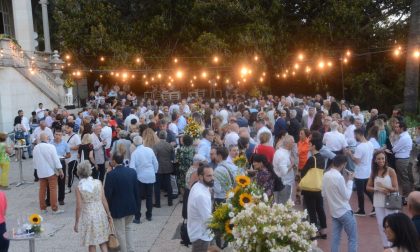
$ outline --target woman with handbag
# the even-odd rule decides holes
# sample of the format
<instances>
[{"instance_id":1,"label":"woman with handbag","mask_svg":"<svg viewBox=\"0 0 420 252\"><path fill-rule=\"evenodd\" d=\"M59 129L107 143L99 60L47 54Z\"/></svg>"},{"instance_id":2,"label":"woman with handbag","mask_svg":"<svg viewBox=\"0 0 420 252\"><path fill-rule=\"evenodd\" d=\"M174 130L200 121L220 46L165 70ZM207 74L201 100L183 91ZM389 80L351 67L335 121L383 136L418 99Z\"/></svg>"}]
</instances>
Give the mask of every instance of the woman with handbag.
<instances>
[{"instance_id":1,"label":"woman with handbag","mask_svg":"<svg viewBox=\"0 0 420 252\"><path fill-rule=\"evenodd\" d=\"M107 252L108 250L107 245L110 235L114 232L109 229L113 227L112 219L106 198L105 197L102 185L100 181L91 177L92 170L89 161L82 161L77 168L77 173L80 178L79 184L76 190L76 218L74 228L75 233L79 233L79 221L81 221L80 230L82 241L82 245L88 246L89 252L96 251L96 247L98 244L102 252Z\"/></svg>"},{"instance_id":2,"label":"woman with handbag","mask_svg":"<svg viewBox=\"0 0 420 252\"><path fill-rule=\"evenodd\" d=\"M307 208L310 223L317 224L319 219L320 227L318 231L318 235L315 238L327 239L327 234L325 233L327 226L326 221L326 217L324 208L323 203L323 198L321 193L322 187L322 182L325 164L325 160L318 151L323 147L321 134L317 132L312 132L311 138L309 142L309 147L312 155L307 161L305 165L301 171L302 180L299 184L300 189L303 196L304 202Z\"/></svg>"},{"instance_id":3,"label":"woman with handbag","mask_svg":"<svg viewBox=\"0 0 420 252\"><path fill-rule=\"evenodd\" d=\"M384 232L382 232L383 228L382 229L383 221L384 217L397 211L398 210L392 209L387 209L385 204L387 195L394 192L398 192L398 183L397 176L395 170L387 166L386 153L382 150L378 150L380 151L375 152L373 156L371 176L370 177L367 184L367 191L374 193L373 201L373 205L375 208L377 222L382 242L384 248L391 247Z\"/></svg>"}]
</instances>

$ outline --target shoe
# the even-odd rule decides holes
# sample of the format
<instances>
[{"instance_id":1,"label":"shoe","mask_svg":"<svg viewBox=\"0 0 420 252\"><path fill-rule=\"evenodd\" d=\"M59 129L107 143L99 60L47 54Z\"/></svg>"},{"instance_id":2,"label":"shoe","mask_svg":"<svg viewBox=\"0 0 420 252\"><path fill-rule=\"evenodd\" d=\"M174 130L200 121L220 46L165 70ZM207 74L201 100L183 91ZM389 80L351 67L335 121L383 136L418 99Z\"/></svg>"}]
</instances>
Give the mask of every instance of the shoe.
<instances>
[{"instance_id":1,"label":"shoe","mask_svg":"<svg viewBox=\"0 0 420 252\"><path fill-rule=\"evenodd\" d=\"M59 201L59 205L65 205L64 201Z\"/></svg>"},{"instance_id":2,"label":"shoe","mask_svg":"<svg viewBox=\"0 0 420 252\"><path fill-rule=\"evenodd\" d=\"M53 215L56 215L64 213L64 210L60 209L59 210L53 211L52 212Z\"/></svg>"},{"instance_id":3,"label":"shoe","mask_svg":"<svg viewBox=\"0 0 420 252\"><path fill-rule=\"evenodd\" d=\"M24 156L21 157L23 158L21 159L26 160L26 157Z\"/></svg>"},{"instance_id":4,"label":"shoe","mask_svg":"<svg viewBox=\"0 0 420 252\"><path fill-rule=\"evenodd\" d=\"M169 201L168 206L173 206L173 204L174 203L170 202Z\"/></svg>"},{"instance_id":5,"label":"shoe","mask_svg":"<svg viewBox=\"0 0 420 252\"><path fill-rule=\"evenodd\" d=\"M156 208L161 208L161 205L159 204L153 204L153 207Z\"/></svg>"},{"instance_id":6,"label":"shoe","mask_svg":"<svg viewBox=\"0 0 420 252\"><path fill-rule=\"evenodd\" d=\"M39 178L36 178L35 177L34 182L38 182L39 180Z\"/></svg>"},{"instance_id":7,"label":"shoe","mask_svg":"<svg viewBox=\"0 0 420 252\"><path fill-rule=\"evenodd\" d=\"M145 218L149 221L152 221L152 217L147 217Z\"/></svg>"},{"instance_id":8,"label":"shoe","mask_svg":"<svg viewBox=\"0 0 420 252\"><path fill-rule=\"evenodd\" d=\"M356 216L366 216L366 215L365 211L359 210L353 214Z\"/></svg>"},{"instance_id":9,"label":"shoe","mask_svg":"<svg viewBox=\"0 0 420 252\"><path fill-rule=\"evenodd\" d=\"M34 157L31 155L28 157L31 159Z\"/></svg>"},{"instance_id":10,"label":"shoe","mask_svg":"<svg viewBox=\"0 0 420 252\"><path fill-rule=\"evenodd\" d=\"M369 216L375 216L376 215L375 208L373 208L371 212L370 211Z\"/></svg>"},{"instance_id":11,"label":"shoe","mask_svg":"<svg viewBox=\"0 0 420 252\"><path fill-rule=\"evenodd\" d=\"M67 188L65 191L65 194L71 193L71 188Z\"/></svg>"},{"instance_id":12,"label":"shoe","mask_svg":"<svg viewBox=\"0 0 420 252\"><path fill-rule=\"evenodd\" d=\"M41 214L44 215L45 215L49 212L45 209L43 210L41 210Z\"/></svg>"},{"instance_id":13,"label":"shoe","mask_svg":"<svg viewBox=\"0 0 420 252\"><path fill-rule=\"evenodd\" d=\"M178 198L178 194L173 194L171 197L171 199L177 199Z\"/></svg>"},{"instance_id":14,"label":"shoe","mask_svg":"<svg viewBox=\"0 0 420 252\"><path fill-rule=\"evenodd\" d=\"M140 224L141 223L140 219L133 219L133 223L138 224Z\"/></svg>"}]
</instances>

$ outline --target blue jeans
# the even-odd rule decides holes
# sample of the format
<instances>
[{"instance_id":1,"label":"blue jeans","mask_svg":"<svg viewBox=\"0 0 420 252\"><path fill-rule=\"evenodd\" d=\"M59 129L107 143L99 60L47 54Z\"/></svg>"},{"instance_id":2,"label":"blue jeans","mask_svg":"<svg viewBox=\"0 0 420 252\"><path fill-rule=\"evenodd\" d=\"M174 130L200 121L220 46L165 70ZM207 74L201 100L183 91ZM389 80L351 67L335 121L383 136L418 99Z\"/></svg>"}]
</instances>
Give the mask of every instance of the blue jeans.
<instances>
[{"instance_id":1,"label":"blue jeans","mask_svg":"<svg viewBox=\"0 0 420 252\"><path fill-rule=\"evenodd\" d=\"M358 241L357 234L357 224L353 212L349 210L342 216L338 218L332 218L333 229L331 245L331 252L337 252L341 251L340 249L340 245L341 233L343 228L347 235L348 239L348 247L347 252L357 252Z\"/></svg>"},{"instance_id":2,"label":"blue jeans","mask_svg":"<svg viewBox=\"0 0 420 252\"><path fill-rule=\"evenodd\" d=\"M28 155L31 156L32 156L32 146L30 138L30 136L28 133L26 136L25 134L25 138L26 144L28 145L27 152L28 150Z\"/></svg>"}]
</instances>

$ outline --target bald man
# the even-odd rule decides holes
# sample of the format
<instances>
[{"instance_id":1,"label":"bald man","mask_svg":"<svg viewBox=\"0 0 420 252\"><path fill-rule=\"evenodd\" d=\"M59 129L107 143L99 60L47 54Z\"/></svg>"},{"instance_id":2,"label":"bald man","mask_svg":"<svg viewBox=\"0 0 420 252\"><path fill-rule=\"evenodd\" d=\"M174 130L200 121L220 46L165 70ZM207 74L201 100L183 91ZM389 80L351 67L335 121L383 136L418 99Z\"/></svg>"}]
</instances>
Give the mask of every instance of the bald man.
<instances>
[{"instance_id":1,"label":"bald man","mask_svg":"<svg viewBox=\"0 0 420 252\"><path fill-rule=\"evenodd\" d=\"M49 190L50 194L50 202L53 215L54 214L58 214L64 211L58 209L57 199L58 177L64 178L64 176L61 163L55 147L55 146L49 143L47 133L41 133L39 138L40 142L36 145L33 151L33 161L34 167L37 171L39 178L40 189L39 190L39 202L41 211L43 214L47 213L47 205L45 199L46 195L46 191Z\"/></svg>"},{"instance_id":2,"label":"bald man","mask_svg":"<svg viewBox=\"0 0 420 252\"><path fill-rule=\"evenodd\" d=\"M408 211L412 218L412 220L415 226L419 237L420 237L420 192L418 191L414 191L410 193L408 197Z\"/></svg>"}]
</instances>

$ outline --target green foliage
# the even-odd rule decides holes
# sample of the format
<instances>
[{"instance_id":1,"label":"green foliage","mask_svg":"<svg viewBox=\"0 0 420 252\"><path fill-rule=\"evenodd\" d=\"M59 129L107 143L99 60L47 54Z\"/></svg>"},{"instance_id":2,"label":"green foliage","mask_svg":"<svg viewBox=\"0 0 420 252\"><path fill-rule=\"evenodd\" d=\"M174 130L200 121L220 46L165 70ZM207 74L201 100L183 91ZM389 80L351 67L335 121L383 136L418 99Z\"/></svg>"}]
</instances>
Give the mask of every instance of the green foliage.
<instances>
[{"instance_id":1,"label":"green foliage","mask_svg":"<svg viewBox=\"0 0 420 252\"><path fill-rule=\"evenodd\" d=\"M168 67L168 58L172 56L190 57L185 64L191 67L203 67L210 64L209 60L197 57L209 57L216 53L221 55L224 65L231 66L255 54L259 55L261 59L259 69L275 73L294 62L298 50L315 57L308 60L308 64L320 56L338 58L346 48L366 52L392 46L395 41L404 45L407 32L407 24L405 19L409 13L410 0L329 0L325 1L283 0L180 0L176 1L162 0L54 0L53 5L53 27L57 27L55 41L61 51L74 53L84 65L95 67L133 67L133 56L145 56L145 68L153 68ZM380 105L381 100L389 105L393 102L401 102L404 69L385 53L351 59L351 67L345 69L345 84L351 98L366 105ZM338 65L328 77L313 73L308 77L302 75L289 83L298 93L310 93L316 90L320 92L327 88L339 97L341 93L341 73ZM278 80L268 78L267 82L271 87L278 86ZM98 63L99 55L104 55L108 58L105 63ZM287 92L285 88L273 88L273 93Z\"/></svg>"}]
</instances>

